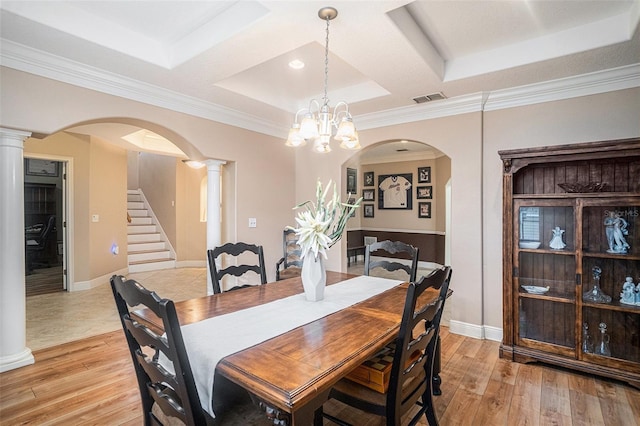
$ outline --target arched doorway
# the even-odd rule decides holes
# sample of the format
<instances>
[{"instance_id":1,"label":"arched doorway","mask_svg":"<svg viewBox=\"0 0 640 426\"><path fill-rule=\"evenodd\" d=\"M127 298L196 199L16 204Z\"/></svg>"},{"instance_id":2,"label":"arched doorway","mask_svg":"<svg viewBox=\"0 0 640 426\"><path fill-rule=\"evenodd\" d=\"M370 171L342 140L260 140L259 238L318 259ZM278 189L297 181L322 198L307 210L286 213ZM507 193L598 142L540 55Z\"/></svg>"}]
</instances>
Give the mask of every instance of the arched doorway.
<instances>
[{"instance_id":1,"label":"arched doorway","mask_svg":"<svg viewBox=\"0 0 640 426\"><path fill-rule=\"evenodd\" d=\"M413 140L397 140L393 139L371 144L355 154L343 164L343 174L348 169L357 170L358 190L357 196L363 196L362 209L348 224L346 247L365 245L365 239L391 239L402 240L413 245L420 247L420 260L423 266L428 269L445 263L445 253L450 243L446 230L446 226L450 212L448 208L446 186L451 176L451 162L448 156L426 143ZM404 181L402 203L387 205L389 199L385 197L384 190L391 188L387 184L395 179Z\"/></svg>"}]
</instances>

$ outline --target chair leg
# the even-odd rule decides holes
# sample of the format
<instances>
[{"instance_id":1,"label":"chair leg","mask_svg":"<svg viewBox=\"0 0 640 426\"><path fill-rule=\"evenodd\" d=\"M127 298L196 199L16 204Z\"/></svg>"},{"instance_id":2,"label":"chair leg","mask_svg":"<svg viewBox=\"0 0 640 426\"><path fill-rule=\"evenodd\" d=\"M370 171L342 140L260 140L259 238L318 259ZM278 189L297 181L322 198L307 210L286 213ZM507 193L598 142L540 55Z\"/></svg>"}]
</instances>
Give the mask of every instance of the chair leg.
<instances>
[{"instance_id":1,"label":"chair leg","mask_svg":"<svg viewBox=\"0 0 640 426\"><path fill-rule=\"evenodd\" d=\"M323 424L323 408L321 405L314 413L314 418L313 425L316 426L322 426Z\"/></svg>"},{"instance_id":2,"label":"chair leg","mask_svg":"<svg viewBox=\"0 0 640 426\"><path fill-rule=\"evenodd\" d=\"M427 379L427 388L422 398L423 406L425 410L425 415L427 422L429 426L438 426L438 422L433 401L433 392L432 381L430 384Z\"/></svg>"},{"instance_id":3,"label":"chair leg","mask_svg":"<svg viewBox=\"0 0 640 426\"><path fill-rule=\"evenodd\" d=\"M434 355L433 375L432 379L433 395L438 396L442 394L441 387L441 379L440 375L441 363L441 339L438 333Z\"/></svg>"}]
</instances>

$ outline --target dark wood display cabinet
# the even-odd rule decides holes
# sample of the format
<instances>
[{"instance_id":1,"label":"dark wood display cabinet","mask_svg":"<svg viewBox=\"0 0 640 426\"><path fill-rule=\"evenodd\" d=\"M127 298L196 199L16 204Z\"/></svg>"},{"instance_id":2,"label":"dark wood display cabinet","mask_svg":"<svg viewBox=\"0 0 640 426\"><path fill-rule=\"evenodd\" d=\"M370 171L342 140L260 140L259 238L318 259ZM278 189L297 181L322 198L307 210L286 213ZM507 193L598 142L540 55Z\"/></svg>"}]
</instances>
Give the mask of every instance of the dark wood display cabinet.
<instances>
[{"instance_id":1,"label":"dark wood display cabinet","mask_svg":"<svg viewBox=\"0 0 640 426\"><path fill-rule=\"evenodd\" d=\"M504 151L499 152L503 165L503 340L500 350L501 357L520 362L539 361L621 380L640 388L640 138ZM633 290L628 284L623 295L623 284L627 281L633 282Z\"/></svg>"}]
</instances>

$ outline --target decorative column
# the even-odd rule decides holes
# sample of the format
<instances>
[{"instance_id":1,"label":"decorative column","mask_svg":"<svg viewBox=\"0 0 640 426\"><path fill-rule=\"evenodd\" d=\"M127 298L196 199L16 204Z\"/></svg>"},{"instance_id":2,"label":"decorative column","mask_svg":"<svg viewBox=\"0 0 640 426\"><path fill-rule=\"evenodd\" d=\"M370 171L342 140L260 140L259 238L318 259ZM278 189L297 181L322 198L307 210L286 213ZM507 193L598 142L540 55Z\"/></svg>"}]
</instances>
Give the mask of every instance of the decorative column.
<instances>
[{"instance_id":1,"label":"decorative column","mask_svg":"<svg viewBox=\"0 0 640 426\"><path fill-rule=\"evenodd\" d=\"M227 162L219 160L207 160L203 162L207 165L207 238L206 242L207 246L207 250L212 249L221 244L221 192L220 188L221 176L221 166ZM207 267L207 294L213 294L213 286L208 266Z\"/></svg>"},{"instance_id":2,"label":"decorative column","mask_svg":"<svg viewBox=\"0 0 640 426\"><path fill-rule=\"evenodd\" d=\"M24 229L24 175L23 142L32 133L0 128L0 373L34 363L34 358L30 349L26 347L26 308L25 285L25 252Z\"/></svg>"}]
</instances>

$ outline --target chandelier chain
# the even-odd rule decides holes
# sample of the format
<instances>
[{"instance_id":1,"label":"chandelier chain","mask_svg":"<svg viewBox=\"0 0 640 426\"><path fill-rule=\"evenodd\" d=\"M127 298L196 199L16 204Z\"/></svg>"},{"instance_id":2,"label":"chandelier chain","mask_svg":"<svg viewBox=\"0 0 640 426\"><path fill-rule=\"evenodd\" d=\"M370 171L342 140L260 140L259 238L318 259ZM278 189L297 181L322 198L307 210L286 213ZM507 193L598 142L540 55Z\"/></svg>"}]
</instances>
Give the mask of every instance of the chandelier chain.
<instances>
[{"instance_id":1,"label":"chandelier chain","mask_svg":"<svg viewBox=\"0 0 640 426\"><path fill-rule=\"evenodd\" d=\"M326 20L326 26L325 49L325 64L324 87L324 94L323 98L324 102L324 106L328 105L329 102L327 90L328 90L328 65L329 59L328 61L329 47L329 31L330 19L327 15Z\"/></svg>"}]
</instances>

